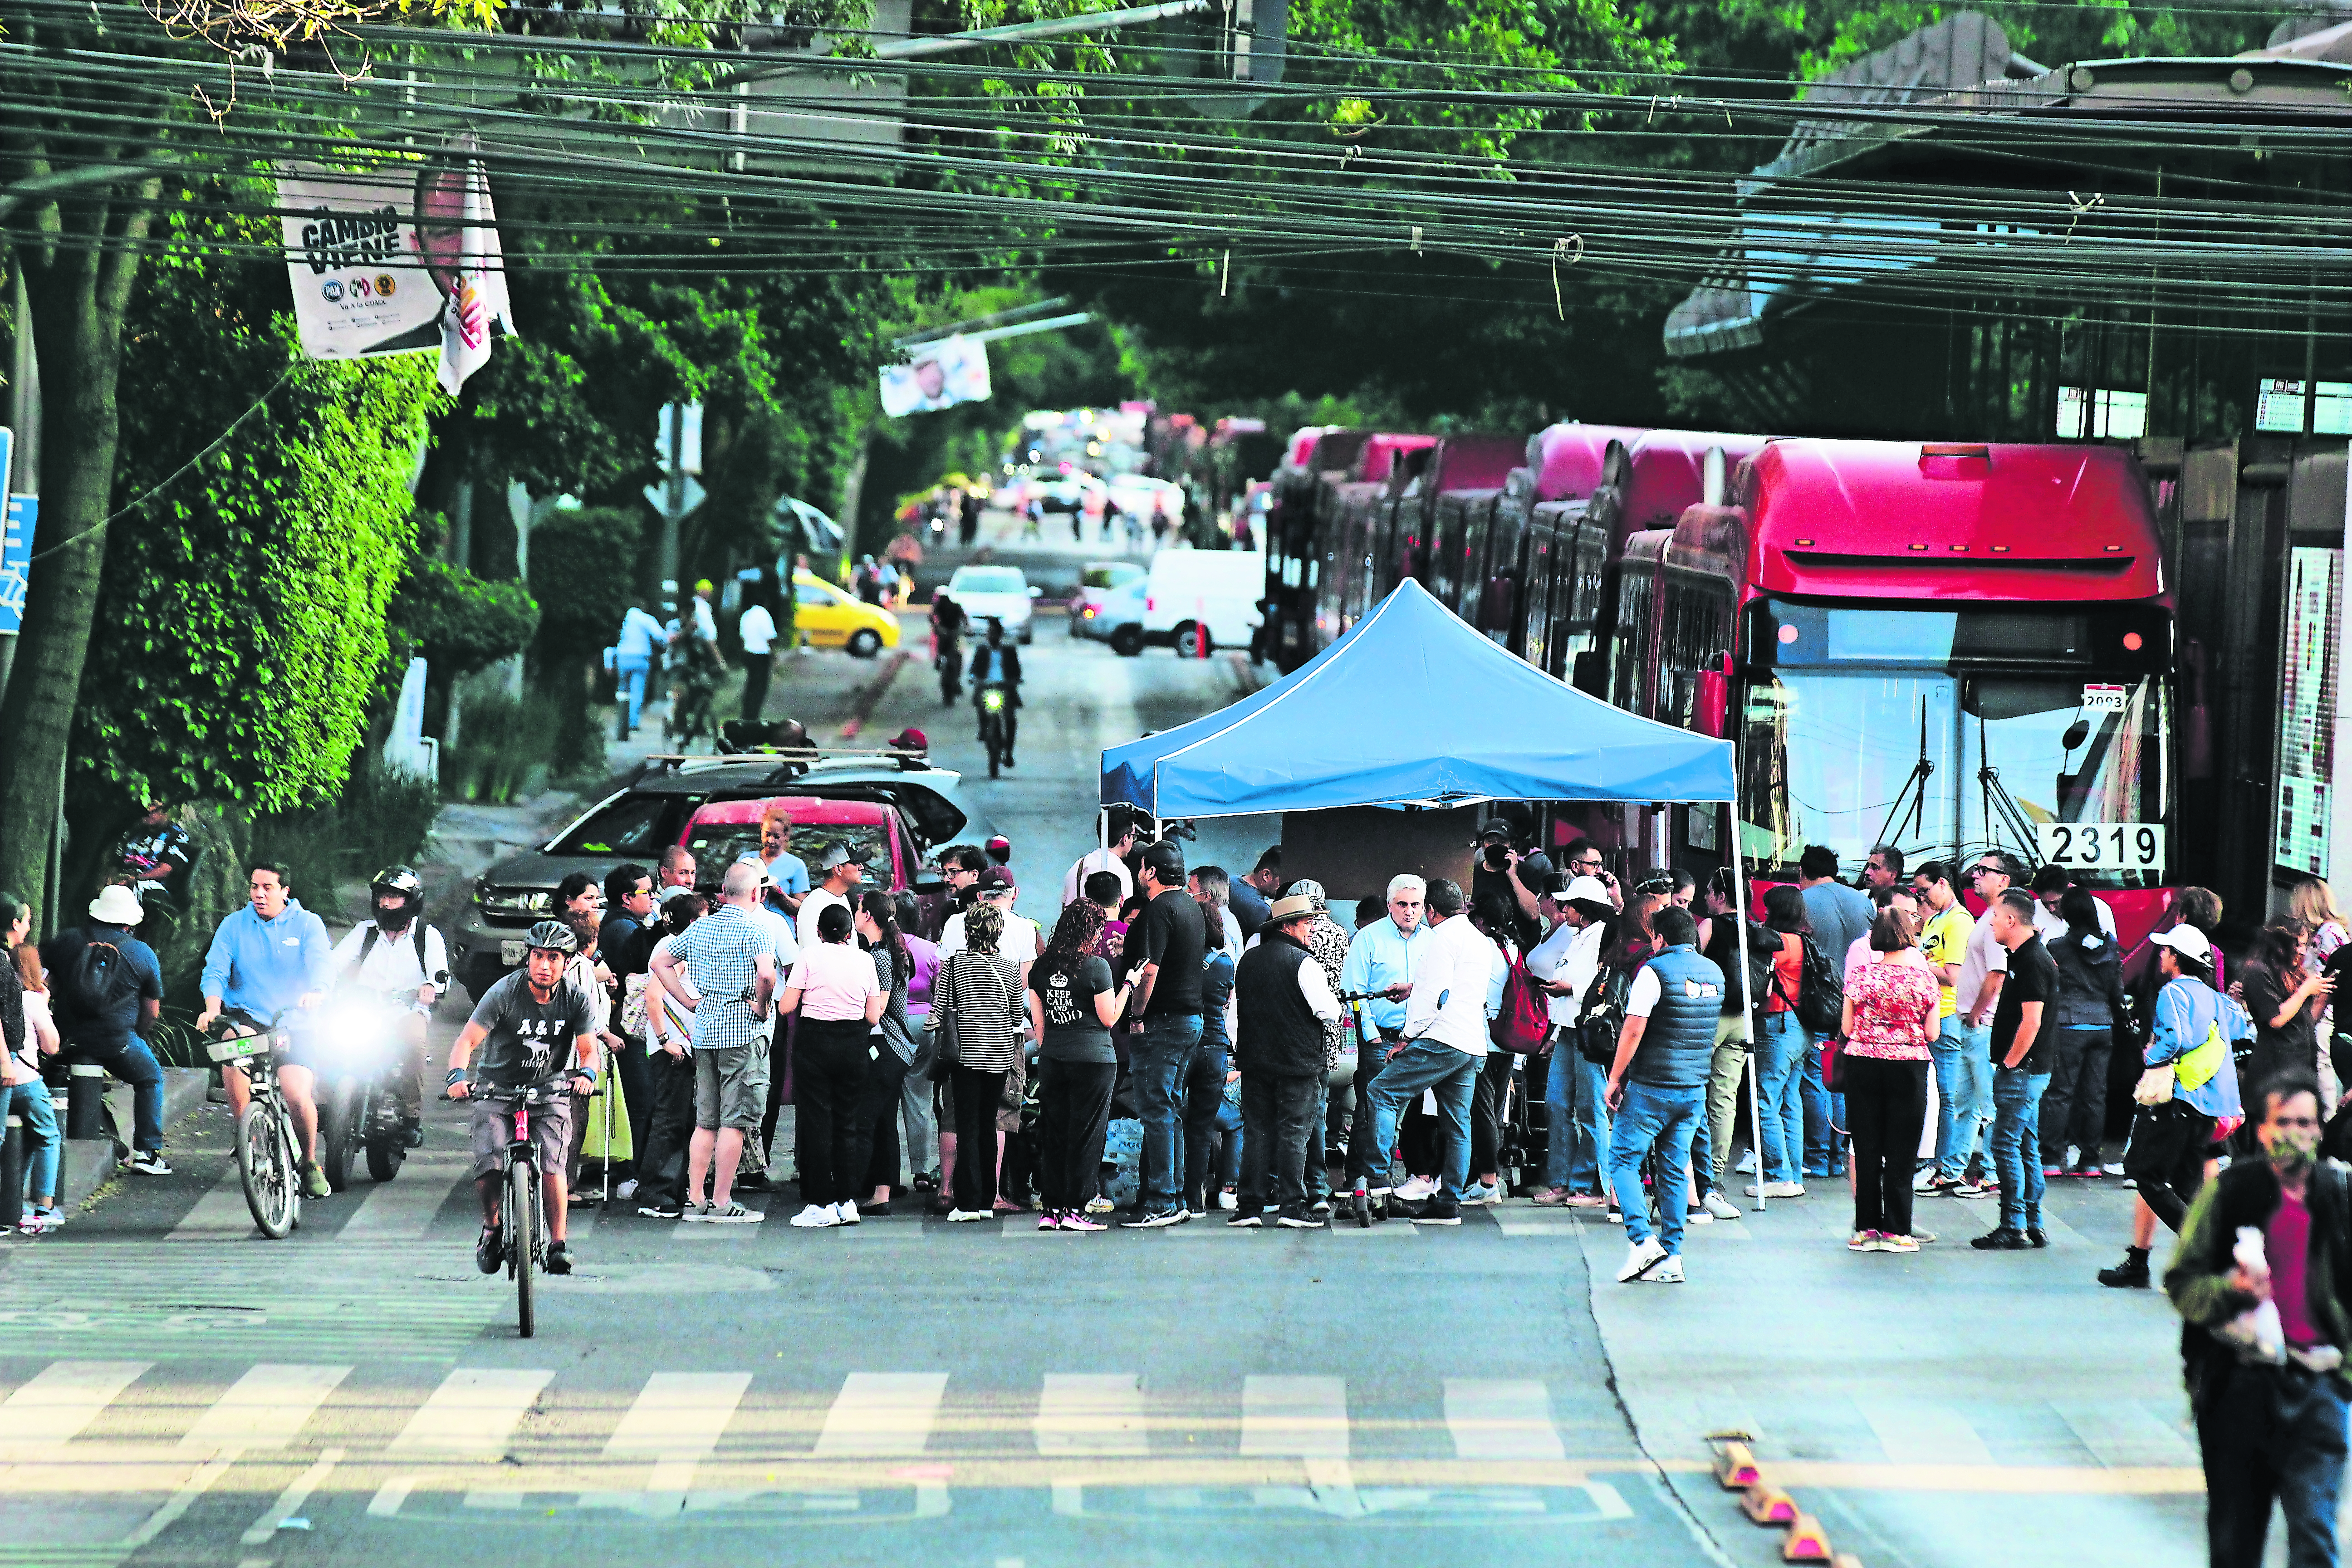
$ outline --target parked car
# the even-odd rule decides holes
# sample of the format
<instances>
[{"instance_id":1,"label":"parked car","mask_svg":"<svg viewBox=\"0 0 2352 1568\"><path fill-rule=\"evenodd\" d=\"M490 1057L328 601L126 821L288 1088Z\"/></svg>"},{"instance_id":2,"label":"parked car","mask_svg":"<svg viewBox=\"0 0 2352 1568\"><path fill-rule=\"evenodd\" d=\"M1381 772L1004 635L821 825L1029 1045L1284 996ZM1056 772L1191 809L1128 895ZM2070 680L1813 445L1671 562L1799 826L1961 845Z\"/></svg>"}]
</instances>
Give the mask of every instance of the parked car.
<instances>
[{"instance_id":1,"label":"parked car","mask_svg":"<svg viewBox=\"0 0 2352 1568\"><path fill-rule=\"evenodd\" d=\"M844 648L855 658L875 658L881 650L898 647L901 630L896 615L865 602L811 574L801 571L794 575L794 625L811 647Z\"/></svg>"},{"instance_id":2,"label":"parked car","mask_svg":"<svg viewBox=\"0 0 2352 1568\"><path fill-rule=\"evenodd\" d=\"M625 862L654 868L664 847L686 842L698 810L712 803L757 802L785 795L839 802L869 802L890 807L900 822L900 834L919 861L961 837L980 843L995 829L961 793L961 773L909 761L863 755L823 758L812 763L758 756L719 756L671 760L651 764L629 784L603 799L541 847L508 857L484 871L451 929L453 973L477 1000L490 984L522 962L520 941L530 924L552 913L554 890L567 875L583 871L599 879ZM796 827L796 847L812 847L822 839Z\"/></svg>"},{"instance_id":3,"label":"parked car","mask_svg":"<svg viewBox=\"0 0 2352 1568\"><path fill-rule=\"evenodd\" d=\"M991 618L1001 620L1007 635L1026 645L1033 640L1032 616L1033 602L1043 591L1031 585L1019 567L992 564L959 566L945 590L972 621L976 637Z\"/></svg>"},{"instance_id":4,"label":"parked car","mask_svg":"<svg viewBox=\"0 0 2352 1568\"><path fill-rule=\"evenodd\" d=\"M911 887L921 859L898 811L885 802L789 794L708 803L694 811L682 841L697 860L697 888L715 892L727 868L746 855L761 850L761 825L768 806L779 804L793 816L796 854L812 860L820 846L843 841L868 852L866 884L894 891Z\"/></svg>"},{"instance_id":5,"label":"parked car","mask_svg":"<svg viewBox=\"0 0 2352 1568\"><path fill-rule=\"evenodd\" d=\"M1124 646L1115 628L1110 639L1116 651L1131 655L1147 643L1173 647L1181 657L1197 657L1204 651L1201 639L1205 637L1209 646L1248 647L1264 617L1258 604L1265 591L1263 552L1162 549L1153 556L1145 584L1139 633Z\"/></svg>"},{"instance_id":6,"label":"parked car","mask_svg":"<svg viewBox=\"0 0 2352 1568\"><path fill-rule=\"evenodd\" d=\"M1098 561L1086 563L1081 569L1080 584L1069 605L1069 629L1072 636L1108 641L1112 622L1105 622L1104 608L1112 599L1129 597L1123 591L1139 587L1147 575L1143 564L1130 561ZM1139 623L1140 596L1135 598L1136 614Z\"/></svg>"}]
</instances>

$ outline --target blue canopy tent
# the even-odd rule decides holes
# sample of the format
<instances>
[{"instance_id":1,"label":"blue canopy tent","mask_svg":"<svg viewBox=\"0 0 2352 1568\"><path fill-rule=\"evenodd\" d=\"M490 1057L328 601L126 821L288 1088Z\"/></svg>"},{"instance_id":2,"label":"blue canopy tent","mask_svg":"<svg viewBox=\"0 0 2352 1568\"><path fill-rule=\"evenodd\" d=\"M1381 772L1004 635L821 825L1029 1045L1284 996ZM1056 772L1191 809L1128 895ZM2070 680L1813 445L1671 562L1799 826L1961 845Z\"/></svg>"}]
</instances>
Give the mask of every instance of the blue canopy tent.
<instances>
[{"instance_id":1,"label":"blue canopy tent","mask_svg":"<svg viewBox=\"0 0 2352 1568\"><path fill-rule=\"evenodd\" d=\"M1100 796L1106 805L1125 803L1166 819L1351 806L1457 806L1490 800L1723 803L1734 799L1731 744L1628 714L1532 667L1468 626L1409 579L1346 635L1289 677L1223 710L1104 752Z\"/></svg>"},{"instance_id":2,"label":"blue canopy tent","mask_svg":"<svg viewBox=\"0 0 2352 1568\"><path fill-rule=\"evenodd\" d=\"M1447 808L1500 800L1726 804L1736 801L1733 744L1628 714L1538 669L1475 631L1409 578L1337 642L1286 678L1222 710L1104 752L1099 790L1105 805L1127 804L1164 820L1369 806ZM1743 969L1747 959L1746 877L1732 877ZM1758 1102L1751 1038L1748 1077L1751 1119Z\"/></svg>"}]
</instances>

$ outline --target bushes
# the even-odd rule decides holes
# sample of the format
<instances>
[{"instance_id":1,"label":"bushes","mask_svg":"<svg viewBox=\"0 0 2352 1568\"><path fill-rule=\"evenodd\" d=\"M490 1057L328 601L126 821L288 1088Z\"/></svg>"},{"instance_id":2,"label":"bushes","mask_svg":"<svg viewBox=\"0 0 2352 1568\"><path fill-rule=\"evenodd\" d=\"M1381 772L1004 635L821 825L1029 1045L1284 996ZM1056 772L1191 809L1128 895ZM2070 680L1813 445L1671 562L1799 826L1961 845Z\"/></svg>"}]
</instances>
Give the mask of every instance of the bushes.
<instances>
[{"instance_id":1,"label":"bushes","mask_svg":"<svg viewBox=\"0 0 2352 1568\"><path fill-rule=\"evenodd\" d=\"M559 713L547 702L520 700L500 691L467 690L459 700L458 744L444 752L441 763L443 788L450 798L485 804L505 804L532 795L543 786L563 733ZM598 762L603 762L600 737Z\"/></svg>"}]
</instances>

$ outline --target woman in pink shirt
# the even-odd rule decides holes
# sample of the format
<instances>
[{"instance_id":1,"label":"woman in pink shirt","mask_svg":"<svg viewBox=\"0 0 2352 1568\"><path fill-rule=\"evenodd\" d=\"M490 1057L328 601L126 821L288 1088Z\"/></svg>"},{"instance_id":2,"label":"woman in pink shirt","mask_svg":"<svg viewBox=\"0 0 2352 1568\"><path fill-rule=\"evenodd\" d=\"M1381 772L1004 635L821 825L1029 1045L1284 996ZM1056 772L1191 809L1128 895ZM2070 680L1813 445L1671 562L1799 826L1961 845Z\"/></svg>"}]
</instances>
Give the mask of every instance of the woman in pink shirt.
<instances>
[{"instance_id":1,"label":"woman in pink shirt","mask_svg":"<svg viewBox=\"0 0 2352 1568\"><path fill-rule=\"evenodd\" d=\"M816 921L817 942L803 949L777 1004L780 1014L799 1010L793 1064L798 1166L804 1207L790 1223L802 1229L858 1224L856 1191L870 1161L872 1127L856 1115L868 1067L873 1028L887 1003L871 957L853 941L854 917L845 903L824 907Z\"/></svg>"},{"instance_id":2,"label":"woman in pink shirt","mask_svg":"<svg viewBox=\"0 0 2352 1568\"><path fill-rule=\"evenodd\" d=\"M1908 915L1887 907L1874 916L1868 938L1875 961L1854 967L1846 976L1839 1089L1843 1094L1853 1150L1853 1231L1849 1248L1864 1252L1914 1252L1919 1245L1912 1234L1913 1159L1923 1132L1930 1044L1937 1036L1940 991L1935 973L1912 952L1917 933Z\"/></svg>"}]
</instances>

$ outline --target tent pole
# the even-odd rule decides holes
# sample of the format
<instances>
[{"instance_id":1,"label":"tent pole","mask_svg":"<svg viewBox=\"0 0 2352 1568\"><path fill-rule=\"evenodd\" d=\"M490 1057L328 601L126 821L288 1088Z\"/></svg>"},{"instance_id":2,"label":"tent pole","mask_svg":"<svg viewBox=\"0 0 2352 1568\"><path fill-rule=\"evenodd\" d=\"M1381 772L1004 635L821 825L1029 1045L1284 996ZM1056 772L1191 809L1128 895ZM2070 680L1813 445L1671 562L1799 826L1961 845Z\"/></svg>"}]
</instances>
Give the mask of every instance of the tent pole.
<instances>
[{"instance_id":1,"label":"tent pole","mask_svg":"<svg viewBox=\"0 0 2352 1568\"><path fill-rule=\"evenodd\" d=\"M1759 1214L1766 1208L1766 1176L1754 1024L1757 999L1749 996L1742 1012L1741 1029L1745 1046L1745 1063L1758 1175L1755 1208ZM1751 970L1749 966L1746 875L1738 815L1736 801L1728 805L1729 829L1734 841L1730 864L1735 918L1743 989ZM1738 775L1735 742L1735 779Z\"/></svg>"}]
</instances>

